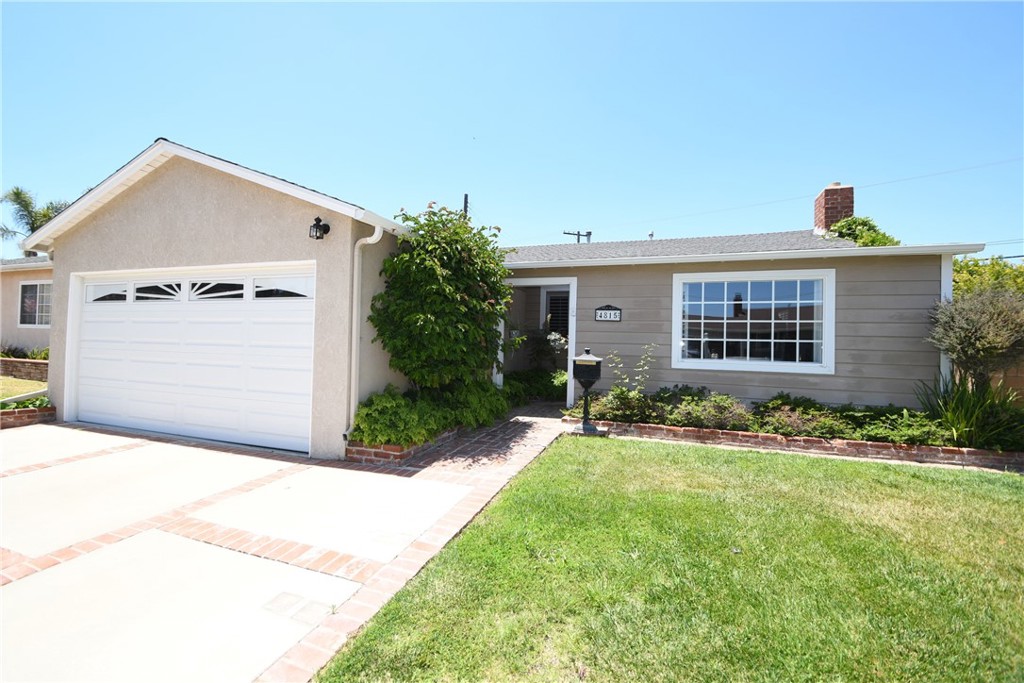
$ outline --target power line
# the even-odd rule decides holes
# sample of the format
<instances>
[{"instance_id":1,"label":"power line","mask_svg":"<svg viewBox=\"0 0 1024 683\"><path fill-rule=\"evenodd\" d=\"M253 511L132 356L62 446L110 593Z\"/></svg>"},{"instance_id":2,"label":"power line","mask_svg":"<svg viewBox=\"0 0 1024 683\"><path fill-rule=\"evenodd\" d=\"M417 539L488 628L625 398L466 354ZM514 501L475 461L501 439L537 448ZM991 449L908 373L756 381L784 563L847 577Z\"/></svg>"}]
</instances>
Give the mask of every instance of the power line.
<instances>
[{"instance_id":1,"label":"power line","mask_svg":"<svg viewBox=\"0 0 1024 683\"><path fill-rule=\"evenodd\" d=\"M816 194L798 196L730 207L652 219L610 225L605 227L610 229L615 228L666 222L695 217L759 207L795 201L816 198ZM1024 157L1015 157L1002 160L915 176L895 179L867 184L855 184L856 189L863 189L905 182L980 169L1022 161Z\"/></svg>"}]
</instances>

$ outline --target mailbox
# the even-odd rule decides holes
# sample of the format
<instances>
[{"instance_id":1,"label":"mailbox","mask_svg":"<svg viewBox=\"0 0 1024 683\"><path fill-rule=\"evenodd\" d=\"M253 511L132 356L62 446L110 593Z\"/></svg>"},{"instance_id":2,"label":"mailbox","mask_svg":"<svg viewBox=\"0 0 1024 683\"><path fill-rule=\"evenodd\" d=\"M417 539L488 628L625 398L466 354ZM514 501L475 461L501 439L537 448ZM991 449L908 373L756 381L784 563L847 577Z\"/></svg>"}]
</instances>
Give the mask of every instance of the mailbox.
<instances>
[{"instance_id":1,"label":"mailbox","mask_svg":"<svg viewBox=\"0 0 1024 683\"><path fill-rule=\"evenodd\" d=\"M578 356L573 359L573 377L586 389L588 389L601 378L601 365L602 359L591 354L591 348L585 348L583 355Z\"/></svg>"}]
</instances>

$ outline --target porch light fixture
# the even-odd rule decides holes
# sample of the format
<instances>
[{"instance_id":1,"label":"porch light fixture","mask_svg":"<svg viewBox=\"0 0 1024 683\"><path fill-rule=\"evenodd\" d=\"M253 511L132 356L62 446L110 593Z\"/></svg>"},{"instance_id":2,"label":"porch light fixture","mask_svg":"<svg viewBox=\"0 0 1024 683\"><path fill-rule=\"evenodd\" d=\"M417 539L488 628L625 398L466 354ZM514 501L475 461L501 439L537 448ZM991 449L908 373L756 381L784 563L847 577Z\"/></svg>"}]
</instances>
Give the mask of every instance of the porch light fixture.
<instances>
[{"instance_id":1,"label":"porch light fixture","mask_svg":"<svg viewBox=\"0 0 1024 683\"><path fill-rule=\"evenodd\" d=\"M309 228L309 238L316 240L322 240L326 234L330 233L330 225L326 223L323 223L320 217L316 217L313 224Z\"/></svg>"}]
</instances>

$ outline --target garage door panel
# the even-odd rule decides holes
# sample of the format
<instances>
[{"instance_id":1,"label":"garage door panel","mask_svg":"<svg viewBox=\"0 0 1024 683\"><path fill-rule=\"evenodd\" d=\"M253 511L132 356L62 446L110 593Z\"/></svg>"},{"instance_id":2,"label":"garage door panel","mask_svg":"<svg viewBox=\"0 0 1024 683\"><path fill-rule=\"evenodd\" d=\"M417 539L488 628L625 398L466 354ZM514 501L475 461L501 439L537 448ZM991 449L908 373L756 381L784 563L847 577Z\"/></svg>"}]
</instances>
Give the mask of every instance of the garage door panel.
<instances>
[{"instance_id":1,"label":"garage door panel","mask_svg":"<svg viewBox=\"0 0 1024 683\"><path fill-rule=\"evenodd\" d=\"M253 299L251 284L244 299L223 300L182 298L177 301L144 302L124 301L91 302L82 304L78 352L78 419L178 434L308 451L311 404L314 300ZM188 280L188 275L161 278L169 282Z\"/></svg>"}]
</instances>

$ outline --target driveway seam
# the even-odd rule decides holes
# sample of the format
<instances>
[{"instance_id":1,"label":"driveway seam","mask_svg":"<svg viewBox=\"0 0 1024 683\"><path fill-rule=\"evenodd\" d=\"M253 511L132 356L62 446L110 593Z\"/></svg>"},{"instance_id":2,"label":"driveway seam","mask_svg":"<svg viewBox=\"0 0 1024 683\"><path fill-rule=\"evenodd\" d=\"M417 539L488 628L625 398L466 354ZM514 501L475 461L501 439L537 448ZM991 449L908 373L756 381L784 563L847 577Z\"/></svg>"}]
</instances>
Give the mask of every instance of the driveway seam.
<instances>
[{"instance_id":1,"label":"driveway seam","mask_svg":"<svg viewBox=\"0 0 1024 683\"><path fill-rule=\"evenodd\" d=\"M36 471L74 462L135 449L149 445L149 442L140 440L90 452L33 464L13 468L0 472L0 478Z\"/></svg>"}]
</instances>

